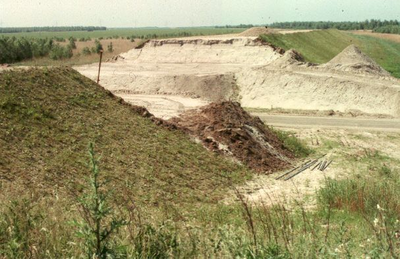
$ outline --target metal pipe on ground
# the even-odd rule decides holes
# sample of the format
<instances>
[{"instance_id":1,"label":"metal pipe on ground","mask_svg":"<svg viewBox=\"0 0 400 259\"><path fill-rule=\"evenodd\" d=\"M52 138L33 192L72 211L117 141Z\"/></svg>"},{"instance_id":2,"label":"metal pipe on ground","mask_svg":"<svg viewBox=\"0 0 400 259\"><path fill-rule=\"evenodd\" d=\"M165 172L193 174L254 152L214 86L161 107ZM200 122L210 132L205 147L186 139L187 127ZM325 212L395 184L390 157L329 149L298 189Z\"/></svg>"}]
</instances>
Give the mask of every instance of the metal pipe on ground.
<instances>
[{"instance_id":1,"label":"metal pipe on ground","mask_svg":"<svg viewBox=\"0 0 400 259\"><path fill-rule=\"evenodd\" d=\"M321 171L322 169L325 165L326 161L322 161L321 165L317 168Z\"/></svg>"},{"instance_id":2,"label":"metal pipe on ground","mask_svg":"<svg viewBox=\"0 0 400 259\"><path fill-rule=\"evenodd\" d=\"M330 160L322 170L323 171L328 168L328 167L332 162L332 160Z\"/></svg>"},{"instance_id":3,"label":"metal pipe on ground","mask_svg":"<svg viewBox=\"0 0 400 259\"><path fill-rule=\"evenodd\" d=\"M300 166L298 166L293 169L287 172L276 178L274 179L277 180L278 180L289 174L294 171L300 168Z\"/></svg>"},{"instance_id":4,"label":"metal pipe on ground","mask_svg":"<svg viewBox=\"0 0 400 259\"><path fill-rule=\"evenodd\" d=\"M319 161L318 160L317 158L316 160L315 160L306 166L305 166L298 171L294 174L285 178L284 181L290 180L291 179L302 172L306 170L312 166Z\"/></svg>"},{"instance_id":5,"label":"metal pipe on ground","mask_svg":"<svg viewBox=\"0 0 400 259\"><path fill-rule=\"evenodd\" d=\"M322 161L321 161L315 165L311 170L312 171L314 171L317 167L321 165Z\"/></svg>"},{"instance_id":6,"label":"metal pipe on ground","mask_svg":"<svg viewBox=\"0 0 400 259\"><path fill-rule=\"evenodd\" d=\"M274 179L277 180L278 180L291 173L294 171L303 167L312 161L313 160L309 160L307 161L301 165L294 168L283 174L276 178Z\"/></svg>"}]
</instances>

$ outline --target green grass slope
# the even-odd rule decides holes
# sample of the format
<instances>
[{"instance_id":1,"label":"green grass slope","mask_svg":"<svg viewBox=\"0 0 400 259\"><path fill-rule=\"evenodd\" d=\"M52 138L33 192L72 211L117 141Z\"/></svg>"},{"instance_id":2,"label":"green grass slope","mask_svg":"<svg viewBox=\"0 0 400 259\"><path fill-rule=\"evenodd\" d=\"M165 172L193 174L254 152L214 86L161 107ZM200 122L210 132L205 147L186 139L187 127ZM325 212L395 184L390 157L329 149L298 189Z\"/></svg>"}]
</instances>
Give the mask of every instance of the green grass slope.
<instances>
[{"instance_id":1,"label":"green grass slope","mask_svg":"<svg viewBox=\"0 0 400 259\"><path fill-rule=\"evenodd\" d=\"M88 144L94 142L97 154L101 155L100 166L101 170L106 177L110 178L115 189L128 188L142 203L156 205L163 202L182 203L205 202L212 203L220 198L222 193L230 184L242 180L249 175L249 171L207 151L201 146L192 142L186 135L177 131L171 131L155 125L151 120L139 116L132 107L72 69L68 68L17 70L0 73L0 180L15 183L14 188L23 187L23 193L33 188L40 192L51 193L58 185L61 189L78 188L89 173L88 165Z\"/></svg>"},{"instance_id":2,"label":"green grass slope","mask_svg":"<svg viewBox=\"0 0 400 259\"><path fill-rule=\"evenodd\" d=\"M286 50L295 49L303 55L307 61L314 63L325 63L327 62L338 54L349 45L354 44L359 47L362 51L376 61L380 65L394 76L400 78L400 68L399 64L400 60L400 44L392 41L361 35L357 35L337 30L321 30L306 33L284 34L279 34L261 35L262 39Z\"/></svg>"}]
</instances>

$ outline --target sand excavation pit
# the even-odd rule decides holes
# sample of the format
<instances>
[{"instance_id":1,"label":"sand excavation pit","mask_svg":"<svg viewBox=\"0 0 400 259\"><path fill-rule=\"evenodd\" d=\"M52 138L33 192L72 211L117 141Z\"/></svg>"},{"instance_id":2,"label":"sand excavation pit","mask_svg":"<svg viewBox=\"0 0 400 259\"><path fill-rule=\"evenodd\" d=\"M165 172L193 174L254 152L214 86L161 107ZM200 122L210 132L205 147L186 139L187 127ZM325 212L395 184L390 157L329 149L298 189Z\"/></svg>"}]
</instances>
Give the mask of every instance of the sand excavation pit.
<instances>
[{"instance_id":1,"label":"sand excavation pit","mask_svg":"<svg viewBox=\"0 0 400 259\"><path fill-rule=\"evenodd\" d=\"M260 173L269 173L287 168L294 159L294 155L290 151L286 149L273 131L267 128L261 120L257 117L253 117L243 110L239 103L235 102L224 102L220 103L213 103L203 107L198 110L191 110L184 113L179 117L170 119L168 122L174 125L200 141L209 150L226 155Z\"/></svg>"},{"instance_id":2,"label":"sand excavation pit","mask_svg":"<svg viewBox=\"0 0 400 259\"><path fill-rule=\"evenodd\" d=\"M200 38L196 37L177 39L152 40L139 49L134 49L103 65L100 84L133 104L143 105L159 117L167 119L178 115L191 108L197 108L209 103L230 100L240 102L243 107L267 109L276 108L297 110L331 110L338 112L356 111L362 114L381 115L395 117L400 117L400 82L354 46L350 46L327 64L319 65L310 64L301 59L301 55L293 50L285 52L252 36L225 35ZM75 67L78 71L94 80L97 78L97 64ZM268 32L275 31L264 27L247 30L244 34L249 34L263 30Z\"/></svg>"}]
</instances>

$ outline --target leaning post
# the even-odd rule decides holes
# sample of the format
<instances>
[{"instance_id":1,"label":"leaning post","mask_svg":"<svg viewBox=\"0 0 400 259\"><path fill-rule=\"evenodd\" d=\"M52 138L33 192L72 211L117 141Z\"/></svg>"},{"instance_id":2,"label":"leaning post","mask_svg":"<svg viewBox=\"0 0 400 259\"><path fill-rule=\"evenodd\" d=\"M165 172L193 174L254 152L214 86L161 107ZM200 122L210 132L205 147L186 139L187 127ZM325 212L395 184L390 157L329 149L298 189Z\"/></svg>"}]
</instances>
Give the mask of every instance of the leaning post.
<instances>
[{"instance_id":1,"label":"leaning post","mask_svg":"<svg viewBox=\"0 0 400 259\"><path fill-rule=\"evenodd\" d=\"M100 54L99 52L100 56L99 66L98 73L97 84L99 84L100 78L100 73L102 61L103 50L100 50Z\"/></svg>"}]
</instances>

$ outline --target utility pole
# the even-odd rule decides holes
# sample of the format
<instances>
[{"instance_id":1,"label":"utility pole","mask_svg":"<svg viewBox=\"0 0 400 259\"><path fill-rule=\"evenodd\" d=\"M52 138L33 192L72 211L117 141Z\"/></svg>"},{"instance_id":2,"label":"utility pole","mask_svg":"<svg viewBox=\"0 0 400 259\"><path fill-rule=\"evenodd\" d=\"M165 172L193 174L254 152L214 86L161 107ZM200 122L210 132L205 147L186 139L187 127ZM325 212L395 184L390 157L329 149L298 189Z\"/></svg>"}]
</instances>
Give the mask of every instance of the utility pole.
<instances>
[{"instance_id":1,"label":"utility pole","mask_svg":"<svg viewBox=\"0 0 400 259\"><path fill-rule=\"evenodd\" d=\"M98 73L97 84L99 84L100 80L100 76L101 66L102 60L103 50L100 50L100 54L99 52L100 56L99 67Z\"/></svg>"}]
</instances>

